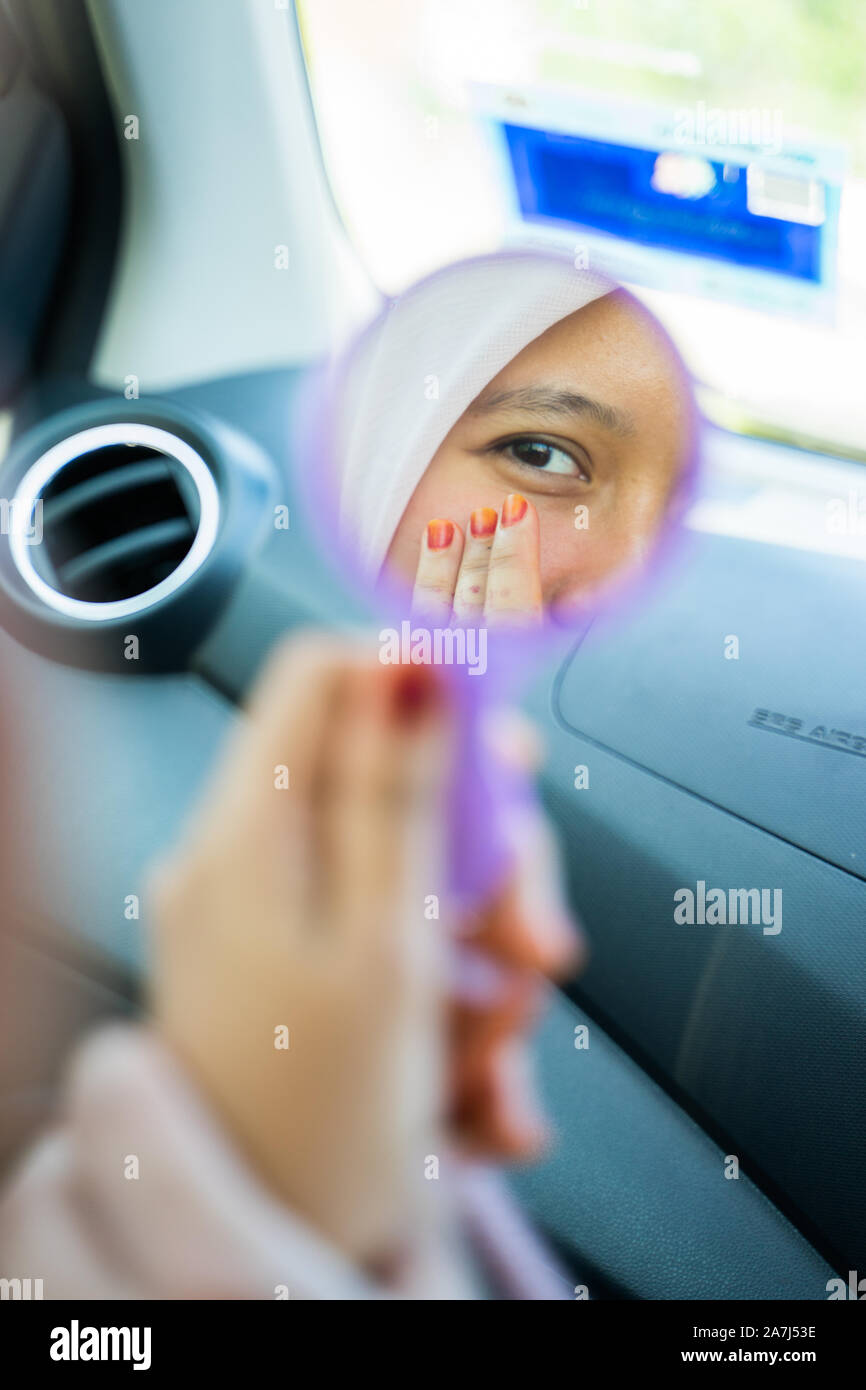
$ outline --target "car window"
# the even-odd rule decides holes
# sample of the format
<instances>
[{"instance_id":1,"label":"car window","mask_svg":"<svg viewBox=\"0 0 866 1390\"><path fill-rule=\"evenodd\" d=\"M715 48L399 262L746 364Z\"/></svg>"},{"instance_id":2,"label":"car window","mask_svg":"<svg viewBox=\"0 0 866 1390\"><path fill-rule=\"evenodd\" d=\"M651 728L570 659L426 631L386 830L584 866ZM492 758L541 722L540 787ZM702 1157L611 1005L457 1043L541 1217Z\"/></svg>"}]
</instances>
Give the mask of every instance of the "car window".
<instances>
[{"instance_id":1,"label":"car window","mask_svg":"<svg viewBox=\"0 0 866 1390\"><path fill-rule=\"evenodd\" d=\"M580 102L646 103L660 112L748 112L770 138L783 129L786 146L797 151L812 143L833 148L841 161L838 242L831 259L835 288L818 315L755 308L748 295L719 299L683 291L675 262L666 285L637 287L674 334L699 382L720 398L714 406L740 429L767 428L789 441L794 433L860 457L866 411L858 378L866 344L866 270L860 250L866 230L866 128L861 103L866 81L866 9L855 0L773 0L737 11L723 0L614 0L599 6L588 0L443 0L373 0L362 8L347 0L319 0L300 6L314 100L330 176L350 233L380 288L393 293L439 264L502 244L503 234L503 169L494 157L473 93L480 83L507 87L522 102L527 94L551 91ZM749 189L754 207L765 210L766 187Z\"/></svg>"}]
</instances>

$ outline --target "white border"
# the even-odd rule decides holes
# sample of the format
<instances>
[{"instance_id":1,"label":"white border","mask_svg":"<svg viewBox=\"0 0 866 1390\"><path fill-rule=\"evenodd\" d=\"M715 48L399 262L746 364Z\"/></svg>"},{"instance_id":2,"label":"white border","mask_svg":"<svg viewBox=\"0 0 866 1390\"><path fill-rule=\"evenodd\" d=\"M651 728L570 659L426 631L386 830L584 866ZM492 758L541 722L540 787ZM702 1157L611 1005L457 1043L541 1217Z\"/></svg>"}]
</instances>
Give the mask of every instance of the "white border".
<instances>
[{"instance_id":1,"label":"white border","mask_svg":"<svg viewBox=\"0 0 866 1390\"><path fill-rule=\"evenodd\" d=\"M200 455L190 446L169 432L154 426L131 422L101 425L73 434L51 448L34 463L22 479L13 500L10 548L17 570L28 586L47 606L66 616L90 622L105 622L128 617L143 611L177 591L200 567L214 546L219 526L220 512L219 494L212 474ZM45 487L67 465L88 452L117 444L140 445L150 447L174 459L187 470L197 489L200 511L198 528L191 548L180 564L168 577L152 588L128 599L99 603L74 599L54 589L41 578L34 568L31 557L32 546L26 538L34 507Z\"/></svg>"}]
</instances>

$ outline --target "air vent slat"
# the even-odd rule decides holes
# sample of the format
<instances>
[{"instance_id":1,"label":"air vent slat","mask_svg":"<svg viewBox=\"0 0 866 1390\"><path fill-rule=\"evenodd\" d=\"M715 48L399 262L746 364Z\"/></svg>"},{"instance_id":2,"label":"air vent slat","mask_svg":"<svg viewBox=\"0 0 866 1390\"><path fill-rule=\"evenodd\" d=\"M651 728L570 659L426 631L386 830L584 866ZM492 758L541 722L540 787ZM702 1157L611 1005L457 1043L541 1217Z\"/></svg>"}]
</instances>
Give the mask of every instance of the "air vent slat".
<instances>
[{"instance_id":1,"label":"air vent slat","mask_svg":"<svg viewBox=\"0 0 866 1390\"><path fill-rule=\"evenodd\" d=\"M220 500L209 467L189 444L160 428L135 421L98 426L70 437L38 459L18 489L27 515L41 503L41 542L27 545L15 541L13 551L20 573L50 607L95 620L140 610L173 591L199 567L216 539Z\"/></svg>"},{"instance_id":2,"label":"air vent slat","mask_svg":"<svg viewBox=\"0 0 866 1390\"><path fill-rule=\"evenodd\" d=\"M165 460L156 456L144 462L133 464L125 468L118 468L67 488L43 502L43 525L52 528L61 524L76 512L109 498L118 497L124 492L166 481L170 474Z\"/></svg>"},{"instance_id":3,"label":"air vent slat","mask_svg":"<svg viewBox=\"0 0 866 1390\"><path fill-rule=\"evenodd\" d=\"M102 545L67 563L58 571L58 579L66 592L90 581L100 573L150 562L157 564L166 550L181 550L180 559L189 548L194 536L187 518L179 518L136 530Z\"/></svg>"}]
</instances>

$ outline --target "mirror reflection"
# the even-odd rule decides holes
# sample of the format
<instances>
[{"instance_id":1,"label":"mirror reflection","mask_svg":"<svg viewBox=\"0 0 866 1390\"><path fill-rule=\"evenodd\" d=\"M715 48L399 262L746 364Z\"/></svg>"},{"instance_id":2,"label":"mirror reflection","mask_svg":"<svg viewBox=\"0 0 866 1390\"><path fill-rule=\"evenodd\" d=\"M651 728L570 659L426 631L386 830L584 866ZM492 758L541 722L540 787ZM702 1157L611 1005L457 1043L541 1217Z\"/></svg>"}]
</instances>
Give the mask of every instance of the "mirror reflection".
<instances>
[{"instance_id":1,"label":"mirror reflection","mask_svg":"<svg viewBox=\"0 0 866 1390\"><path fill-rule=\"evenodd\" d=\"M370 583L398 582L411 597L411 612L438 625L536 626L545 614L560 623L631 578L650 559L687 492L695 443L694 405L679 354L658 322L628 291L559 257L514 253L462 262L438 272L394 300L354 347L338 371L336 451L341 535Z\"/></svg>"}]
</instances>

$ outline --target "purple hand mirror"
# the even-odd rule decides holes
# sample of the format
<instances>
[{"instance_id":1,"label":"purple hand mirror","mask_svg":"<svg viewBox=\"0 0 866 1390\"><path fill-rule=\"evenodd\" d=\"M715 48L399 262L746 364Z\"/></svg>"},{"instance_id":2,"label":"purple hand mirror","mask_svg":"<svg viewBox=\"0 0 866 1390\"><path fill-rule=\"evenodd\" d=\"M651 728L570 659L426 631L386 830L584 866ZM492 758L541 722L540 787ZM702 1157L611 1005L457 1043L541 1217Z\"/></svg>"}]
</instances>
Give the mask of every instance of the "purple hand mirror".
<instances>
[{"instance_id":1,"label":"purple hand mirror","mask_svg":"<svg viewBox=\"0 0 866 1390\"><path fill-rule=\"evenodd\" d=\"M522 686L597 616L637 600L669 557L694 488L698 432L691 384L677 352L656 319L627 290L558 256L516 251L469 260L439 270L390 302L323 380L298 456L319 543L335 560L353 592L366 594L379 621L380 660L436 663L451 686L461 722L452 823L451 888L460 904L471 909L508 870L502 812L533 789L486 754L479 730L485 711L519 696Z\"/></svg>"}]
</instances>

